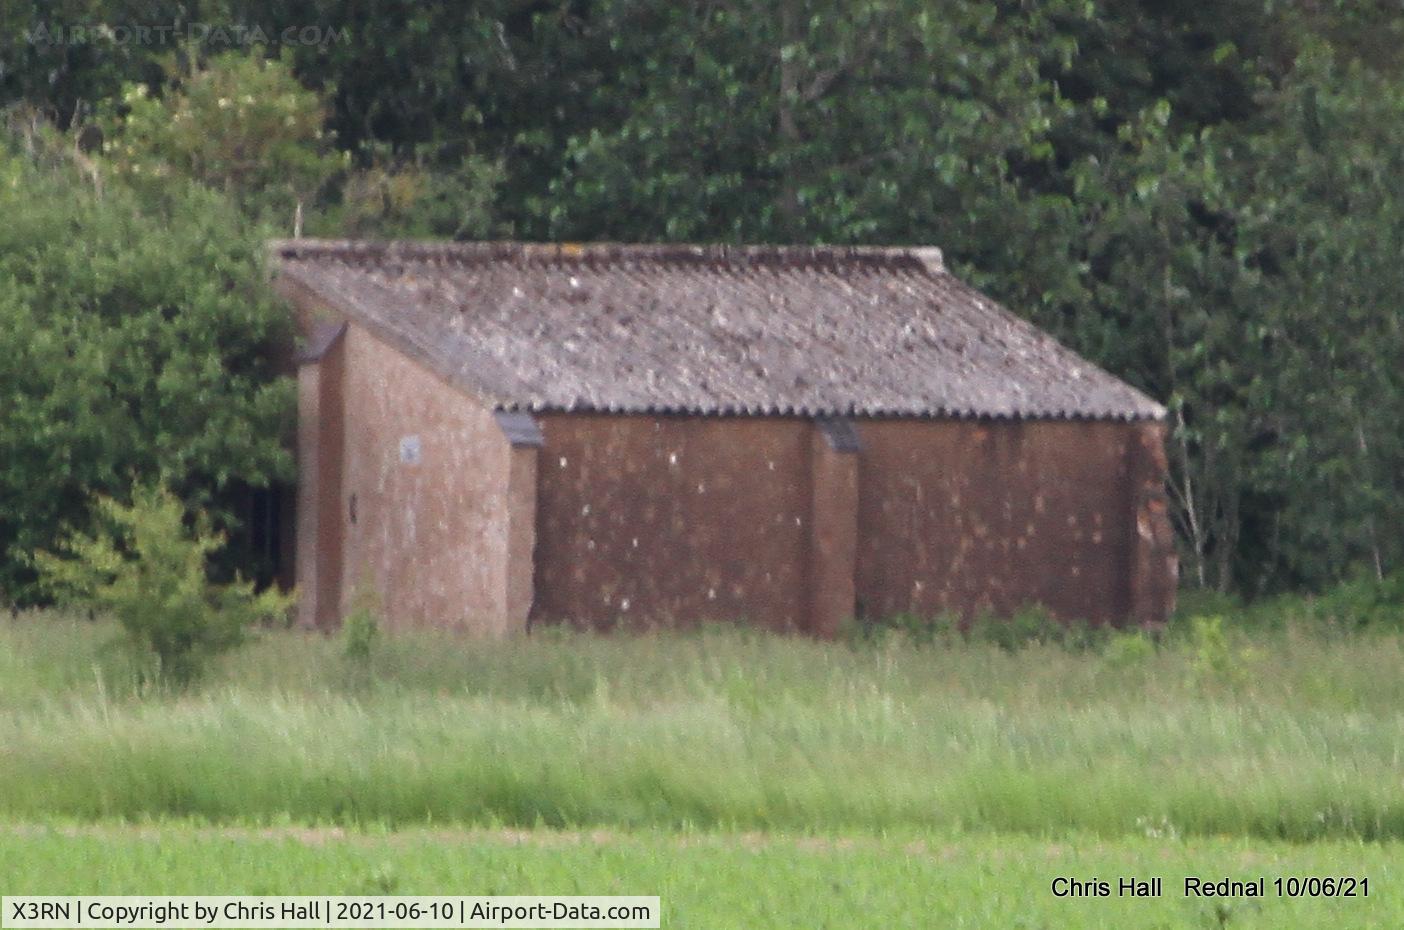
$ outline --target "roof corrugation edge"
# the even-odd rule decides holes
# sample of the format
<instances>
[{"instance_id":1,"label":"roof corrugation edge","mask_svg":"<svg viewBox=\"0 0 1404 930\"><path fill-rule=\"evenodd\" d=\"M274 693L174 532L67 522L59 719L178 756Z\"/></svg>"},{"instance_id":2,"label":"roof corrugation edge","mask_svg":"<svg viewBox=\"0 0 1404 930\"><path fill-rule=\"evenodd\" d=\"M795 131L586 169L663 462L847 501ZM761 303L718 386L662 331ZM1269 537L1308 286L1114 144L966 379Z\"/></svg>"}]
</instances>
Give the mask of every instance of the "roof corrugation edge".
<instances>
[{"instance_id":1,"label":"roof corrugation edge","mask_svg":"<svg viewBox=\"0 0 1404 930\"><path fill-rule=\"evenodd\" d=\"M687 265L727 264L761 266L797 267L851 264L932 272L945 272L944 257L938 246L811 245L785 246L778 245L574 243L388 241L372 240L277 239L268 241L268 256L276 263L291 261L334 260L353 265L401 261L473 264L503 261L530 263L604 263L634 261Z\"/></svg>"},{"instance_id":2,"label":"roof corrugation edge","mask_svg":"<svg viewBox=\"0 0 1404 930\"><path fill-rule=\"evenodd\" d=\"M536 257L537 261L612 260L647 258L656 261L680 260L697 264L719 261L806 264L795 257L808 257L810 264L828 264L844 260L873 263L943 276L972 291L970 286L947 272L939 247L864 246L686 245L593 243L588 245L504 242L445 243L425 241L375 241L307 239L277 239L267 242L268 255L278 273L289 273L288 262L337 257L349 264L360 264L362 259L422 261L497 261ZM498 412L579 413L638 415L853 417L884 419L1019 421L1164 421L1168 410L1143 392L1059 343L1053 336L977 290L982 302L1024 327L1031 328L1089 367L1122 384L1146 404L1147 411L1016 410L988 412L935 406L927 411L858 404L798 408L797 413L779 414L779 405L763 405L757 412L725 404L676 405L672 404L613 405L606 407L585 402L566 404L508 401L439 362L436 355L386 327L337 294L326 294L303 279L299 283L357 319L363 326Z\"/></svg>"}]
</instances>

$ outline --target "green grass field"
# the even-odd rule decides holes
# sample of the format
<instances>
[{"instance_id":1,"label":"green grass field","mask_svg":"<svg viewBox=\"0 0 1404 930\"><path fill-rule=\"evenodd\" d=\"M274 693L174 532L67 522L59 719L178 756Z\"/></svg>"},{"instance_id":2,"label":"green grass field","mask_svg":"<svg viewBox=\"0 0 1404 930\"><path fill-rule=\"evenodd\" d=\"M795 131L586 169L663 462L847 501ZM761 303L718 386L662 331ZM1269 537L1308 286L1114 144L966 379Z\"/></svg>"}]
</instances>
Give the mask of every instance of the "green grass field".
<instances>
[{"instance_id":1,"label":"green grass field","mask_svg":"<svg viewBox=\"0 0 1404 930\"><path fill-rule=\"evenodd\" d=\"M916 841L826 840L785 836L591 832L583 833L427 830L375 833L283 828L233 831L170 824L161 828L49 828L0 831L0 870L8 894L213 894L523 894L660 894L665 928L856 928L917 927L1046 928L1286 927L1391 928L1404 924L1404 897L1398 887L1404 865L1392 846L1336 842L1298 846L1237 840L1067 839L1055 842L1016 836L949 836ZM1240 878L1337 873L1346 868L1371 878L1369 897L1322 899L1268 897L1260 901L1187 900L1176 886L1185 874ZM1124 875L1165 878L1166 894L1159 899L1053 897L1049 884L1057 875L1110 879Z\"/></svg>"},{"instance_id":2,"label":"green grass field","mask_svg":"<svg viewBox=\"0 0 1404 930\"><path fill-rule=\"evenodd\" d=\"M1404 636L1383 631L1347 635L1289 624L1249 635L1178 631L1158 646L1127 636L1081 651L1041 645L1010 652L979 643L823 643L730 630L615 638L559 633L497 644L424 634L380 642L369 673L347 664L335 639L277 632L224 659L200 688L182 695L146 693L120 655L103 648L114 628L40 614L0 623L0 893L661 893L667 926L1404 926L1404 904L1393 873L1404 865ZM1183 898L1184 875L1242 876L1368 876L1370 898L1216 903ZM1165 898L1064 900L1048 891L1056 875L1109 878L1147 873L1166 879Z\"/></svg>"}]
</instances>

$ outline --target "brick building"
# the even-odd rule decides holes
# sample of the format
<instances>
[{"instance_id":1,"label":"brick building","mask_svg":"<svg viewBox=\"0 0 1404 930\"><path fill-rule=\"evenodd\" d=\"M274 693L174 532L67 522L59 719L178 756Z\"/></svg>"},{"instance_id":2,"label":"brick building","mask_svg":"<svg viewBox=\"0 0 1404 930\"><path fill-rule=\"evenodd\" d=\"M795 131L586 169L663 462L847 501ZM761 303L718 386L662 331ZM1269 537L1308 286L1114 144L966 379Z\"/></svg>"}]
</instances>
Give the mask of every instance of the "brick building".
<instances>
[{"instance_id":1,"label":"brick building","mask_svg":"<svg viewBox=\"0 0 1404 930\"><path fill-rule=\"evenodd\" d=\"M829 636L847 618L989 609L1003 613L1037 601L1069 621L1160 623L1173 604L1176 568L1164 498L1163 408L946 273L936 249L294 242L272 244L278 288L296 307L300 325L296 574L304 623L334 627L360 590L377 598L390 626L435 625L503 635L542 621L596 626L736 620Z\"/></svg>"}]
</instances>

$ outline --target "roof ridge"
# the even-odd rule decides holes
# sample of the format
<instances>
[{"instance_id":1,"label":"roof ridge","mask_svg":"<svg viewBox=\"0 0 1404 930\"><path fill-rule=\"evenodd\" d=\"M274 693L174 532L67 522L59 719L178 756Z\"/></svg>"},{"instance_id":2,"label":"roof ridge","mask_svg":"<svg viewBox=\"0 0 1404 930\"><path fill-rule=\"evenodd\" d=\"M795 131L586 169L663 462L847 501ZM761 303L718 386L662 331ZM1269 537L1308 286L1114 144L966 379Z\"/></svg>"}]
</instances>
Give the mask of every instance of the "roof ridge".
<instances>
[{"instance_id":1,"label":"roof ridge","mask_svg":"<svg viewBox=\"0 0 1404 930\"><path fill-rule=\"evenodd\" d=\"M878 416L938 416L1028 419L1164 419L1164 408L934 263L939 252L905 248L397 242L287 240L269 243L271 262L297 302L355 323L484 402L510 409Z\"/></svg>"},{"instance_id":2,"label":"roof ridge","mask_svg":"<svg viewBox=\"0 0 1404 930\"><path fill-rule=\"evenodd\" d=\"M390 261L412 261L472 264L501 261L550 264L643 262L678 265L741 265L783 267L842 265L945 273L942 251L933 246L810 245L753 245L589 242L537 243L514 241L451 242L414 240L280 239L268 243L270 257L283 261L335 260L350 264L371 264Z\"/></svg>"}]
</instances>

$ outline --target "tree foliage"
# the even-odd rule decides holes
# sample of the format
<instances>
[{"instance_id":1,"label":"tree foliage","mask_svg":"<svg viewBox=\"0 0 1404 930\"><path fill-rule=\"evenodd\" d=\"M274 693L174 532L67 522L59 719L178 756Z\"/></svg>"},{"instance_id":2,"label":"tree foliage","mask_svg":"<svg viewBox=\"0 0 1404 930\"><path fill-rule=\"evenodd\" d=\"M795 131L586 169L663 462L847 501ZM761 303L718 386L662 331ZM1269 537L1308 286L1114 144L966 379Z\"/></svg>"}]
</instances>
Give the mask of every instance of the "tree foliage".
<instances>
[{"instance_id":1,"label":"tree foliage","mask_svg":"<svg viewBox=\"0 0 1404 930\"><path fill-rule=\"evenodd\" d=\"M209 659L243 642L252 623L279 619L290 610L290 600L272 587L256 595L250 582L214 586L208 579L208 560L226 542L203 514L196 514L187 529L185 507L175 495L160 486L137 486L128 505L100 496L93 506L98 519L95 533L74 533L60 543L60 554L40 552L35 559L46 584L61 600L112 616L120 623L130 645L156 659L158 679L182 687L197 677Z\"/></svg>"},{"instance_id":2,"label":"tree foliage","mask_svg":"<svg viewBox=\"0 0 1404 930\"><path fill-rule=\"evenodd\" d=\"M0 357L0 589L17 601L33 596L32 578L22 554L53 547L67 527L87 528L92 494L126 497L136 476L164 475L188 505L213 508L222 526L231 523L220 493L238 480L258 487L291 475L291 461L283 443L291 420L290 380L277 377L275 345L288 339L287 316L266 291L262 235L217 195L177 179L166 186L159 201L146 200L122 185L107 183L100 195L92 180L65 164L45 168L27 156L0 154L0 327L6 348Z\"/></svg>"},{"instance_id":3,"label":"tree foliage","mask_svg":"<svg viewBox=\"0 0 1404 930\"><path fill-rule=\"evenodd\" d=\"M1170 405L1171 487L1188 580L1247 593L1325 584L1360 570L1383 576L1403 560L1400 291L1401 202L1395 189L1404 145L1404 70L1396 53L1404 22L1391 0L1228 0L1210 5L1189 0L734 0L485 0L474 4L328 1L292 6L272 0L134 3L77 0L56 5L20 2L4 8L9 46L0 49L0 103L17 100L58 125L80 128L94 112L119 116L106 160L123 165L126 144L255 211L262 202L305 198L308 231L332 235L940 244L955 269L1109 369ZM200 42L119 42L120 27L165 25L188 40L192 22L225 28ZM218 101L248 98L250 111L233 114ZM0 307L33 304L0 287ZM83 43L62 40L76 24L89 26ZM234 27L259 40L230 49Z\"/></svg>"},{"instance_id":4,"label":"tree foliage","mask_svg":"<svg viewBox=\"0 0 1404 930\"><path fill-rule=\"evenodd\" d=\"M203 63L192 63L189 72L164 85L162 98L153 97L146 83L128 83L107 121L113 137L103 148L119 178L136 185L165 184L174 178L195 180L229 195L251 215L272 217L291 234L295 211L317 194L337 169L340 159L324 152L323 107L319 98L299 84L282 63L255 55L223 54Z\"/></svg>"}]
</instances>

